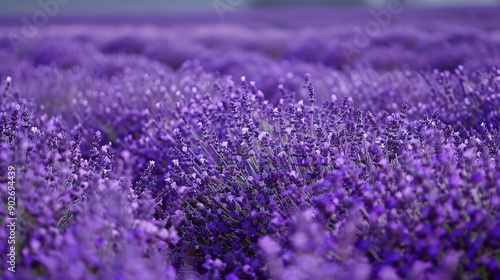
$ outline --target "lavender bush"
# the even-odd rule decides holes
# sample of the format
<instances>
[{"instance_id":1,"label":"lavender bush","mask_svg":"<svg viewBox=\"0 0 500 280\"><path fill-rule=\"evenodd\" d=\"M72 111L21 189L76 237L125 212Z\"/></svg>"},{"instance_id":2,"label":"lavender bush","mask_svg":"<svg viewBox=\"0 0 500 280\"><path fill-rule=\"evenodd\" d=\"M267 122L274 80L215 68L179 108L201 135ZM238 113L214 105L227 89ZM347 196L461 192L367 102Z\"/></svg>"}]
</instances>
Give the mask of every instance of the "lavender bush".
<instances>
[{"instance_id":1,"label":"lavender bush","mask_svg":"<svg viewBox=\"0 0 500 280\"><path fill-rule=\"evenodd\" d=\"M491 19L496 10L472 10L460 20L441 10L442 22L425 23L418 21L424 13L415 11L409 20L388 28L350 61L345 59L339 44L354 34L345 26L306 28L311 22L298 29L296 21L276 26L264 20L255 30L241 23L217 24L214 34L209 27L198 25L147 27L143 35L127 33L116 24L99 29L89 24L69 29L56 25L17 53L10 51L8 38L0 38L1 115L0 158L2 200L0 253L5 257L10 251L6 196L15 185L17 222L15 274L8 270L10 263L2 261L1 279L383 279L500 279L500 42L498 22ZM13 184L6 176L12 165L17 172ZM364 15L359 11L351 11L351 15Z\"/></svg>"}]
</instances>

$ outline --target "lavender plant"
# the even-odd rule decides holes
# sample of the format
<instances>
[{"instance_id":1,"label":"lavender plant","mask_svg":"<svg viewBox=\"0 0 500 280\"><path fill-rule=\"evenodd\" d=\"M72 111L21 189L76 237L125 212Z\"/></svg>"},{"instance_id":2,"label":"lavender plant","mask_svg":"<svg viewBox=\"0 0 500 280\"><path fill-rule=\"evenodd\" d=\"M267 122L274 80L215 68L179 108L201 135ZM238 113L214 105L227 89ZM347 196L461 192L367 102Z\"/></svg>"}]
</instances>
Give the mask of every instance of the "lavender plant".
<instances>
[{"instance_id":1,"label":"lavender plant","mask_svg":"<svg viewBox=\"0 0 500 280\"><path fill-rule=\"evenodd\" d=\"M497 279L500 274L500 124L500 79L497 22L476 15L457 19L442 10L440 15L451 22L472 21L471 27L426 23L415 25L419 12L398 27L388 28L349 63L343 59L338 44L351 34L343 26L294 29L296 22L279 28L263 21L257 31L243 25L226 23L211 37L200 25L148 29L147 35L124 35L115 27L105 27L117 34L110 37L92 27L78 27L69 35L63 27L57 27L14 56L0 38L0 76L4 81L0 94L0 171L6 175L10 165L15 167L16 209L17 217L15 274L7 270L9 263L2 262L1 279L462 279ZM2 176L0 222L6 223L9 181ZM5 256L10 249L8 242L0 242L0 253ZM0 238L7 241L9 228L1 226ZM178 34L186 35L182 41L174 40ZM479 10L487 16L495 11Z\"/></svg>"}]
</instances>

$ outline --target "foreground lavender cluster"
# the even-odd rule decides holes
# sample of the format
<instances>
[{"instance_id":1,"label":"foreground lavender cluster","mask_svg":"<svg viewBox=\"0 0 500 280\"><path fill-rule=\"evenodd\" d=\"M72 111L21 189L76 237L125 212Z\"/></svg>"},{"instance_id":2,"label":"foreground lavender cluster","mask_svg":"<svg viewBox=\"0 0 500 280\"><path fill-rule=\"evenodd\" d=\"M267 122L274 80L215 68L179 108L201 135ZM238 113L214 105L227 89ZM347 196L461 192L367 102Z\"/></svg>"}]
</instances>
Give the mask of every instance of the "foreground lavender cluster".
<instances>
[{"instance_id":1,"label":"foreground lavender cluster","mask_svg":"<svg viewBox=\"0 0 500 280\"><path fill-rule=\"evenodd\" d=\"M331 45L332 38L349 37L341 30L331 29L328 38L305 31L298 36L286 29L268 27L259 39L253 30L233 26L211 39L199 25L170 30L173 34L189 34L185 42L167 44L162 33L153 28L150 38L123 36L108 38L92 31L95 27L68 34L62 26L14 55L5 40L0 51L2 86L0 105L2 134L0 138L0 170L6 175L9 166L16 166L17 225L15 274L7 271L8 263L2 262L1 279L225 279L500 279L500 69L495 67L500 56L499 38L481 29L439 28L440 24L432 28L387 30L349 64ZM8 228L1 226L1 256L8 254ZM8 183L1 181L2 194L7 193ZM8 213L1 207L2 225ZM403 49L399 56L385 57ZM457 44L450 54L449 44Z\"/></svg>"}]
</instances>

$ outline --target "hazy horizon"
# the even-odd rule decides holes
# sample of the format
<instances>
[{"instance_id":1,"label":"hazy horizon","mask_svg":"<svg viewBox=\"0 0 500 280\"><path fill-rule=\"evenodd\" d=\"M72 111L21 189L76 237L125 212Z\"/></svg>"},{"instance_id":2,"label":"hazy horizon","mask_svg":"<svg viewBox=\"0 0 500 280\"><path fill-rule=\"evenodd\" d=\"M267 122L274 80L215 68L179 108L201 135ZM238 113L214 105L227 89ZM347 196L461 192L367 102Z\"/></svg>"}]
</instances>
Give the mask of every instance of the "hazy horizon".
<instances>
[{"instance_id":1,"label":"hazy horizon","mask_svg":"<svg viewBox=\"0 0 500 280\"><path fill-rule=\"evenodd\" d=\"M215 3L230 3L229 0L188 0L176 1L154 0L147 0L140 2L133 0L111 0L107 1L95 0L80 1L76 0L71 0L66 4L61 6L61 14L80 14L111 13L122 14L120 13L169 12L206 11L215 10ZM332 6L347 5L361 5L378 6L387 4L387 0L311 0L307 1L301 0L240 0L239 4L235 4L233 8L243 10L253 7L272 6L290 6L313 5L328 5ZM51 0L40 0L38 1L8 2L0 2L0 15L9 15L32 13L40 10L39 2L49 3ZM407 5L424 5L428 6L459 5L490 5L499 4L499 0L478 0L474 1L468 0L407 0Z\"/></svg>"}]
</instances>

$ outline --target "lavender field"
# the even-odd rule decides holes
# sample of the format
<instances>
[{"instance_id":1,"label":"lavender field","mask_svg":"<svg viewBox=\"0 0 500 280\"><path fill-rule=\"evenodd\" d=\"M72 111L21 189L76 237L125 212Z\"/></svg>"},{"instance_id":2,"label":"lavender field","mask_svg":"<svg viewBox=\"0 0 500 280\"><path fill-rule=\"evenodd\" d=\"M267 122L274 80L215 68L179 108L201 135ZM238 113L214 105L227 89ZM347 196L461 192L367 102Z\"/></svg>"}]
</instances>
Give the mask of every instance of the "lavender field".
<instances>
[{"instance_id":1,"label":"lavender field","mask_svg":"<svg viewBox=\"0 0 500 280\"><path fill-rule=\"evenodd\" d=\"M161 16L106 17L102 16L55 17L28 39L18 18L0 17L0 192L3 206L0 210L0 279L80 279L155 280L160 279L393 280L500 279L500 7L456 8L407 8L387 18L363 8L300 8L234 11L221 21L215 12ZM356 27L364 28L378 22L378 32L356 32Z\"/></svg>"}]
</instances>

